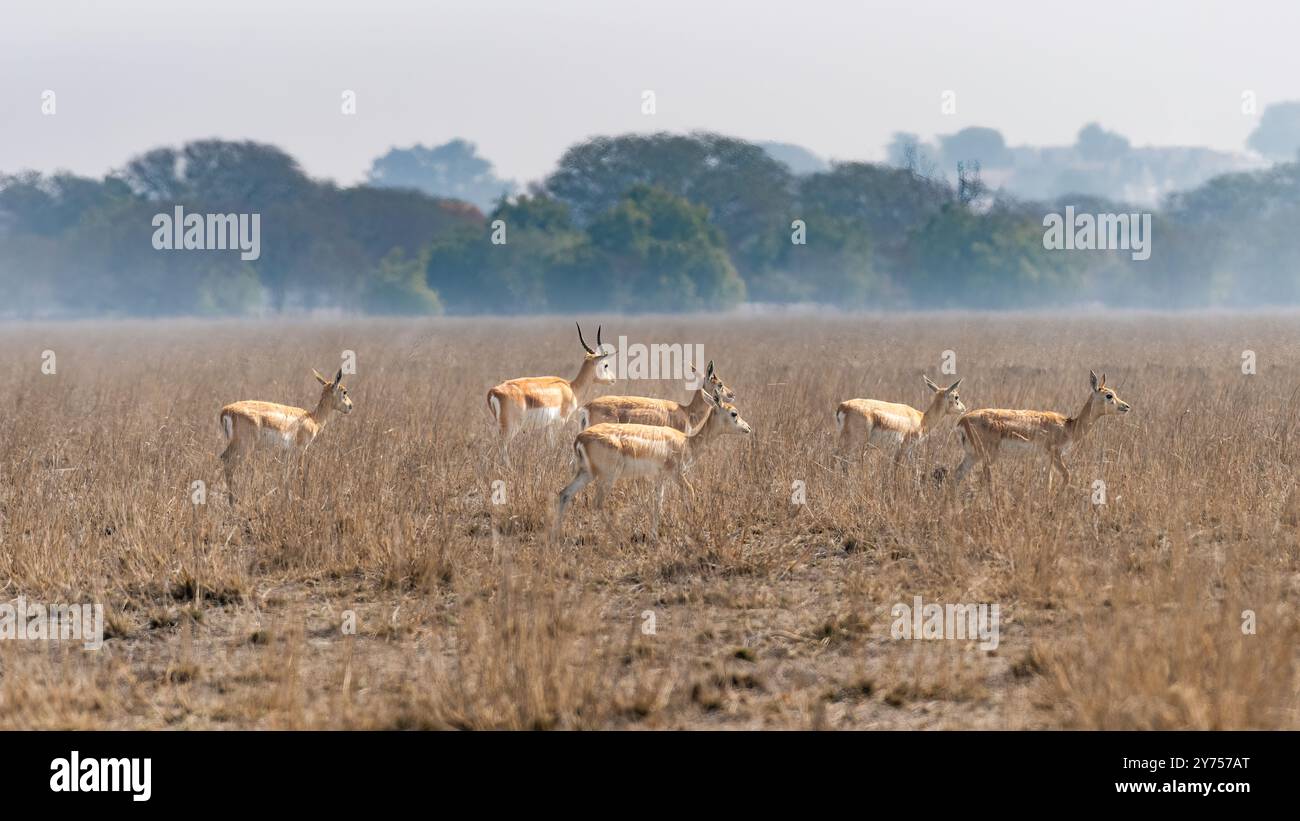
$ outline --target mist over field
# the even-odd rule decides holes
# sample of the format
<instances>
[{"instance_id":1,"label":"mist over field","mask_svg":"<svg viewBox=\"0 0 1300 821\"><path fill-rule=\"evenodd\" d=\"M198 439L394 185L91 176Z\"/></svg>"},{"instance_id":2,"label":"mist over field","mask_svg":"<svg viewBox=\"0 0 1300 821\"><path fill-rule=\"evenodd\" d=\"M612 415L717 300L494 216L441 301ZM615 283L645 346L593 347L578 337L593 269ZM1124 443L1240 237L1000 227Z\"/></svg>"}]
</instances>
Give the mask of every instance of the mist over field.
<instances>
[{"instance_id":1,"label":"mist over field","mask_svg":"<svg viewBox=\"0 0 1300 821\"><path fill-rule=\"evenodd\" d=\"M1149 207L1064 187L1076 178L1062 173L1048 199L1024 199L980 176L1002 149L1000 136L945 140L942 162L929 160L913 142L898 151L897 164L848 162L800 174L760 145L712 133L596 137L567 149L553 173L522 190L496 176L468 142L390 152L375 161L368 184L345 188L309 177L293 157L270 144L208 140L144 151L103 179L20 171L0 176L0 282L9 297L0 313L8 318L114 316L262 316L326 311L391 315L715 311L750 305L820 305L873 310L952 308L999 309L1077 306L1186 308L1294 305L1300 295L1300 168L1293 161L1217 176ZM1105 142L1078 152L1097 170L1123 162Z\"/></svg>"},{"instance_id":2,"label":"mist over field","mask_svg":"<svg viewBox=\"0 0 1300 821\"><path fill-rule=\"evenodd\" d=\"M251 30L301 32L279 48L220 16L160 33L156 4L141 0L114 17L91 8L79 29L38 4L23 9L30 23L2 41L18 59L0 79L7 115L0 143L0 318L212 316L628 313L731 310L744 305L824 305L863 310L1061 308L1084 304L1172 309L1300 304L1300 90L1288 51L1268 55L1231 37L1251 15L1209 8L1181 23L1232 55L1239 87L1226 86L1198 50L1176 36L1143 44L1182 84L1157 83L1116 61L1072 60L1058 72L1031 72L1015 59L1033 42L1078 55L1103 38L1127 49L1135 35L1086 23L1033 28L1027 3L989 11L942 3L826 8L873 45L821 28L815 39L785 31L774 6L728 16L716 8L690 9L693 26L729 41L728 52L662 31L662 14L628 9L620 24L603 22L583 3L556 3L549 14L508 3L492 32L499 61L468 47L487 10L381 2L371 18L346 4L318 17L268 9ZM156 106L148 91L178 82L157 56L86 63L100 46L87 36L92 24L158 40L196 60L223 63L227 44L248 51L223 85L215 73ZM571 69L515 41L526 30L564 46ZM954 37L990 26L1019 41L996 50ZM1153 10L1118 5L1136 32L1166 22ZM537 87L502 81L498 71L513 60L535 73ZM718 89L713 76L721 59L753 87ZM237 95L252 86L276 93L252 100ZM438 48L410 49L424 30ZM670 41L679 57L667 66L659 57ZM334 37L352 43L344 54L327 50Z\"/></svg>"}]
</instances>

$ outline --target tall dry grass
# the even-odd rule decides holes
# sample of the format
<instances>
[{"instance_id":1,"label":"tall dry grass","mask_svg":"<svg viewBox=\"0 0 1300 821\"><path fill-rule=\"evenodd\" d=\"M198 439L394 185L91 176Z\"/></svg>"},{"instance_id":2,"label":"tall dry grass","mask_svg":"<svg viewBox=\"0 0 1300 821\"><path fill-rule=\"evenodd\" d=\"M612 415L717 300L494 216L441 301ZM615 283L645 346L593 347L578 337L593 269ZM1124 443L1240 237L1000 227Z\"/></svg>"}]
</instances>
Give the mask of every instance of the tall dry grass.
<instances>
[{"instance_id":1,"label":"tall dry grass","mask_svg":"<svg viewBox=\"0 0 1300 821\"><path fill-rule=\"evenodd\" d=\"M611 496L619 530L608 533L585 492L568 515L562 544L545 539L553 498L571 477L568 446L530 436L506 471L496 462L483 394L506 377L575 372L580 351L567 320L375 322L18 324L0 328L8 409L0 414L0 601L103 602L109 639L99 652L64 643L0 641L0 727L362 727L366 728L903 727L1257 728L1297 726L1297 430L1300 351L1295 316L929 316L837 318L601 318L608 338L704 344L757 435L720 440L693 469L694 506L669 494L659 542L647 538L649 488L628 482ZM920 402L945 350L954 351L969 407L1030 407L1074 413L1086 397L1088 368L1104 371L1134 413L1104 420L1069 458L1074 486L1048 494L1046 458L999 461L991 490L975 481L958 493L928 477L962 455L945 428L896 476L886 454L866 453L845 471L833 452L833 408L848 397ZM268 455L246 464L239 503L225 502L217 414L223 404L248 397L310 406L317 394L310 368L334 369L342 350L356 350L359 374L349 380L357 411L331 421L310 453L305 477ZM890 607L918 595L935 602L999 602L1002 646L989 653L968 642L892 641ZM685 398L679 382L619 384L612 391ZM1242 375L1242 350L1257 352L1258 374ZM1108 504L1091 504L1092 481L1105 481ZM491 505L491 481L505 481L506 504ZM40 373L43 350L56 352L57 374ZM207 483L207 504L191 504L193 481ZM794 481L807 484L807 505L790 503ZM1255 611L1256 634L1242 633L1242 611Z\"/></svg>"}]
</instances>

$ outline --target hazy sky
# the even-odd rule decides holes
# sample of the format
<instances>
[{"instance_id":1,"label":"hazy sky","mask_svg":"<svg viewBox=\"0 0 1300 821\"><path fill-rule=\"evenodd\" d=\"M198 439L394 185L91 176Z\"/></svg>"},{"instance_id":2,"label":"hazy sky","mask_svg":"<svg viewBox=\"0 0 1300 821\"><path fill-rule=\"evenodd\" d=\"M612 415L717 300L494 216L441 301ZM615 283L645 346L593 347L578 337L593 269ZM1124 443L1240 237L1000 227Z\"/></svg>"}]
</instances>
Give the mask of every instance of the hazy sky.
<instances>
[{"instance_id":1,"label":"hazy sky","mask_svg":"<svg viewBox=\"0 0 1300 821\"><path fill-rule=\"evenodd\" d=\"M545 174L565 147L589 135L633 131L709 129L748 138L794 142L835 159L879 159L894 130L931 136L974 124L1000 128L1010 144L1069 144L1082 124L1094 120L1142 145L1198 145L1239 150L1259 118L1242 113L1242 91L1254 90L1261 110L1270 102L1300 98L1300 3L1275 2L1026 2L910 0L903 2L711 2L704 0L477 2L198 0L88 2L0 0L0 173L32 168L99 175L146 148L204 137L249 138L278 144L300 159L310 174L349 183L359 180L373 158L393 145L436 144L458 136L473 140L503 175L527 181ZM339 113L344 88L357 94L356 116ZM56 115L42 116L41 96L48 88L56 93ZM656 92L657 114L641 114L641 94ZM940 113L944 90L956 92L956 114Z\"/></svg>"}]
</instances>

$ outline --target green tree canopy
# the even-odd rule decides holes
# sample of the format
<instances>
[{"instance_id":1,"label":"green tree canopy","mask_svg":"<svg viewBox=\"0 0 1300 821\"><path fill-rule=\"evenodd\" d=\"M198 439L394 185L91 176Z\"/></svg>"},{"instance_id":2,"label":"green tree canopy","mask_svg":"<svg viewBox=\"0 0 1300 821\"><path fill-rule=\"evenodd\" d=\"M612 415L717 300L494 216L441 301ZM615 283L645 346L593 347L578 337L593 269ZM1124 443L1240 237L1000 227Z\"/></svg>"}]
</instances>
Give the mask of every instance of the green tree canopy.
<instances>
[{"instance_id":1,"label":"green tree canopy","mask_svg":"<svg viewBox=\"0 0 1300 821\"><path fill-rule=\"evenodd\" d=\"M570 280L586 291L572 296L586 302L594 297L614 308L631 312L727 309L744 299L745 285L729 259L721 231L709 222L707 210L665 190L638 184L610 209L596 217L588 228L586 245L576 253Z\"/></svg>"},{"instance_id":2,"label":"green tree canopy","mask_svg":"<svg viewBox=\"0 0 1300 821\"><path fill-rule=\"evenodd\" d=\"M720 230L735 264L745 276L771 266L780 256L793 210L794 176L790 169L756 144L711 133L660 134L594 138L568 149L544 184L548 193L569 205L579 224L585 224L611 209L636 185L649 185L706 208L709 221Z\"/></svg>"}]
</instances>

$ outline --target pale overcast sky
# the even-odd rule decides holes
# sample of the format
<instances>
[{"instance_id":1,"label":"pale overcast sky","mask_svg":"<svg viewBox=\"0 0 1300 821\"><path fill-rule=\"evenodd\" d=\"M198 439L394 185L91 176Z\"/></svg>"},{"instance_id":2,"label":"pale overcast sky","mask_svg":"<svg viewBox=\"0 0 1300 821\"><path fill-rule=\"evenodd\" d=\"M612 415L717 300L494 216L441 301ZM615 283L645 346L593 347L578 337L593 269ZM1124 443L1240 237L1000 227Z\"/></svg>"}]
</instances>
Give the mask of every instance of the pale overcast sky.
<instances>
[{"instance_id":1,"label":"pale overcast sky","mask_svg":"<svg viewBox=\"0 0 1300 821\"><path fill-rule=\"evenodd\" d=\"M266 141L288 149L313 175L350 183L360 180L371 160L391 147L466 137L507 176L526 181L544 175L565 147L587 136L635 131L708 129L748 138L793 142L834 159L880 159L893 131L913 131L927 138L971 125L995 126L1011 144L1069 144L1084 123L1096 120L1139 145L1200 145L1238 151L1258 119L1242 113L1242 92L1253 90L1260 104L1300 98L1300 3L1272 2L1090 2L927 0L896 2L712 2L705 0L479 2L210 0L119 0L115 2L0 0L0 173L30 168L100 175L146 148L212 136ZM340 114L342 90L356 90L357 115ZM641 114L641 94L648 88L657 94L657 114ZM56 92L56 115L41 115L42 91ZM956 92L956 114L940 113L944 90Z\"/></svg>"}]
</instances>

